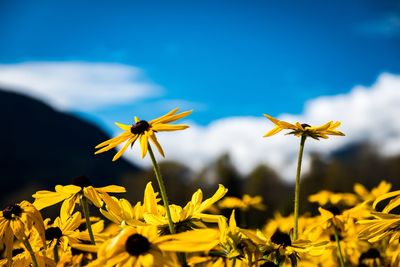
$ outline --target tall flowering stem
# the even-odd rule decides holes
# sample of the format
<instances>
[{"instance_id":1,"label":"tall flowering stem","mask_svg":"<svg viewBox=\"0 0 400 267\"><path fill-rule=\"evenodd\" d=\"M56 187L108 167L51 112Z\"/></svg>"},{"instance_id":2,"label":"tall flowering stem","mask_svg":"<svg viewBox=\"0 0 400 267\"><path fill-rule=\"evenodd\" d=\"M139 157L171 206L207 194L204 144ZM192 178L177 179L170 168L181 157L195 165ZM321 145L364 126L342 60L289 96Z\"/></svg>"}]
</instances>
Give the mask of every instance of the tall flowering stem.
<instances>
[{"instance_id":1,"label":"tall flowering stem","mask_svg":"<svg viewBox=\"0 0 400 267\"><path fill-rule=\"evenodd\" d=\"M167 195L164 182L161 174L159 166L156 160L152 149L150 144L148 144L148 151L152 162L153 168L159 187L163 201L164 206L167 214L169 230L171 234L175 234L176 233L174 225L172 219L171 213L169 208L169 204Z\"/></svg>"},{"instance_id":2,"label":"tall flowering stem","mask_svg":"<svg viewBox=\"0 0 400 267\"><path fill-rule=\"evenodd\" d=\"M339 262L341 267L345 267L345 264L341 248L340 241L337 228L335 227L334 226L335 230L335 233L334 233L336 244L337 242L337 247Z\"/></svg>"},{"instance_id":3,"label":"tall flowering stem","mask_svg":"<svg viewBox=\"0 0 400 267\"><path fill-rule=\"evenodd\" d=\"M29 253L31 257L33 267L38 267L38 265L36 257L31 245L29 241L29 239L28 241L27 239L23 241L24 246L25 246Z\"/></svg>"},{"instance_id":4,"label":"tall flowering stem","mask_svg":"<svg viewBox=\"0 0 400 267\"><path fill-rule=\"evenodd\" d=\"M302 134L301 138L299 150L298 154L298 158L296 176L295 187L294 208L294 227L293 240L296 240L298 237L298 227L299 207L300 186L300 179L301 171L302 161L304 146L307 136Z\"/></svg>"},{"instance_id":5,"label":"tall flowering stem","mask_svg":"<svg viewBox=\"0 0 400 267\"><path fill-rule=\"evenodd\" d=\"M80 197L80 202L84 216L85 216L87 231L88 229L89 236L92 244L94 245L96 244L95 241L92 228L91 226L89 210L89 206L86 197L82 194Z\"/></svg>"}]
</instances>

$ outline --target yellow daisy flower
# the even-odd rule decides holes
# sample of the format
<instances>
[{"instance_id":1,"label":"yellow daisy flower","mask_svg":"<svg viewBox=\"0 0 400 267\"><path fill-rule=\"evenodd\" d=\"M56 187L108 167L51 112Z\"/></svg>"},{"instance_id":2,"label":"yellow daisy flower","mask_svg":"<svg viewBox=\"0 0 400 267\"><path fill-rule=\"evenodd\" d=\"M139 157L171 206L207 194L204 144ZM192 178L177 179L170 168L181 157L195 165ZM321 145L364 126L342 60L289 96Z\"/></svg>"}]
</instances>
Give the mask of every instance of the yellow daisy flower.
<instances>
[{"instance_id":1,"label":"yellow daisy flower","mask_svg":"<svg viewBox=\"0 0 400 267\"><path fill-rule=\"evenodd\" d=\"M28 237L26 233L34 228L35 228L41 239L43 246L46 247L45 238L45 230L43 220L41 215L39 211L30 203L26 201L22 201L21 203L17 204L10 205L3 209L0 213L0 242L5 245L6 258L10 261L12 257L13 239L14 236L19 240L24 243L24 245L31 249L30 244L28 244Z\"/></svg>"},{"instance_id":2,"label":"yellow daisy flower","mask_svg":"<svg viewBox=\"0 0 400 267\"><path fill-rule=\"evenodd\" d=\"M134 142L139 139L141 150L141 157L143 158L147 155L149 140L156 146L160 154L164 157L164 152L156 137L155 133L163 131L173 131L182 130L188 128L189 126L181 124L173 125L169 124L169 123L180 119L187 116L193 112L191 111L187 111L177 114L179 109L175 108L166 114L156 119L149 121L141 120L137 117L134 118L134 125L129 125L118 123L114 123L120 128L125 131L116 137L105 141L94 147L98 150L94 153L97 154L102 153L116 147L120 144L125 142L125 143L121 150L113 157L113 161L116 161L125 152L129 145L133 146Z\"/></svg>"},{"instance_id":3,"label":"yellow daisy flower","mask_svg":"<svg viewBox=\"0 0 400 267\"><path fill-rule=\"evenodd\" d=\"M243 211L246 211L252 208L262 211L266 210L266 206L263 204L263 200L262 196L255 196L253 197L247 194L244 194L241 199L236 197L226 197L221 200L218 204L218 207L224 209L233 209L237 208Z\"/></svg>"},{"instance_id":4,"label":"yellow daisy flower","mask_svg":"<svg viewBox=\"0 0 400 267\"><path fill-rule=\"evenodd\" d=\"M90 181L87 177L83 176L75 177L72 185L65 185L67 186L57 185L55 188L55 192L46 190L39 191L31 196L36 199L33 204L38 210L51 206L63 201L61 208L61 216L67 216L71 215L74 210L76 203L79 202L82 195L91 201L92 204L99 208L103 206L103 197L108 193L122 193L126 192L125 188L121 186L112 185L98 188L93 187Z\"/></svg>"},{"instance_id":5,"label":"yellow daisy flower","mask_svg":"<svg viewBox=\"0 0 400 267\"><path fill-rule=\"evenodd\" d=\"M364 227L359 234L359 238L368 240L370 242L376 242L385 238L388 237L390 238L389 243L399 239L400 235L400 215L395 214L391 214L379 212L372 212L373 219L365 220L361 220L356 222Z\"/></svg>"},{"instance_id":6,"label":"yellow daisy flower","mask_svg":"<svg viewBox=\"0 0 400 267\"><path fill-rule=\"evenodd\" d=\"M286 261L290 261L293 266L297 266L298 260L308 256L317 257L315 256L320 256L325 253L327 249L331 248L327 246L328 242L326 241L318 242L313 242L309 240L305 240L299 239L292 241L291 237L287 233L281 232L278 228L274 233L269 239L265 233L259 230L254 233L248 230L242 230L244 234L250 238L258 247L261 251L264 256L263 259L268 261L273 262L280 266Z\"/></svg>"},{"instance_id":7,"label":"yellow daisy flower","mask_svg":"<svg viewBox=\"0 0 400 267\"><path fill-rule=\"evenodd\" d=\"M200 266L254 266L258 266L258 258L262 256L257 254L257 247L246 235L242 233L242 229L238 227L235 218L235 212L233 209L228 223L225 217L220 217L218 222L219 230L218 244L206 255L198 256L194 256L189 259L188 262L190 266L197 266L201 264Z\"/></svg>"},{"instance_id":8,"label":"yellow daisy flower","mask_svg":"<svg viewBox=\"0 0 400 267\"><path fill-rule=\"evenodd\" d=\"M125 199L119 199L105 195L103 199L105 203L106 210L100 208L100 212L108 219L114 223L120 226L130 225L131 226L143 226L144 224L143 214L148 213L157 214L163 210L163 207L157 204L161 200L157 197L158 193L154 192L151 182L148 182L145 188L144 194L143 205L139 201L133 208L129 201Z\"/></svg>"},{"instance_id":9,"label":"yellow daisy flower","mask_svg":"<svg viewBox=\"0 0 400 267\"><path fill-rule=\"evenodd\" d=\"M13 249L13 255L11 260L7 259L1 259L0 262L0 267L10 266L23 267L31 267L32 265L32 258L29 252L26 250L22 248L15 248L17 249ZM37 262L37 266L55 267L56 265L52 259L43 255L43 253L37 249L34 252L35 257Z\"/></svg>"},{"instance_id":10,"label":"yellow daisy flower","mask_svg":"<svg viewBox=\"0 0 400 267\"><path fill-rule=\"evenodd\" d=\"M117 236L105 242L99 247L97 255L98 259L87 266L132 266L136 267L159 266L176 266L176 264L168 263L169 261L176 262L176 260L167 260L173 255L166 255L166 252L186 252L207 251L217 244L211 240L216 240L217 231L210 229L197 230L179 234L166 236L159 236L157 228L152 226L140 227L135 228L129 227L124 228Z\"/></svg>"},{"instance_id":11,"label":"yellow daisy flower","mask_svg":"<svg viewBox=\"0 0 400 267\"><path fill-rule=\"evenodd\" d=\"M221 183L213 196L203 201L203 194L200 188L192 195L191 200L183 207L176 205L170 205L171 216L177 232L183 232L192 229L206 227L202 222L217 223L222 215L209 214L205 213L212 205L223 197L228 191ZM161 228L162 233L168 233L167 229L168 219L165 212L162 213L161 206L157 206L156 202L148 202L153 206L147 207L147 212L142 215L146 223L157 226Z\"/></svg>"},{"instance_id":12,"label":"yellow daisy flower","mask_svg":"<svg viewBox=\"0 0 400 267\"><path fill-rule=\"evenodd\" d=\"M270 131L265 134L264 137L268 137L276 134L285 129L292 131L286 134L292 134L298 137L307 136L318 140L321 138L327 139L329 134L330 135L345 136L342 132L336 130L341 124L339 121L335 122L331 121L323 125L319 126L311 126L307 124L298 122L294 124L279 120L269 115L264 114L265 117L275 124L275 127Z\"/></svg>"}]
</instances>

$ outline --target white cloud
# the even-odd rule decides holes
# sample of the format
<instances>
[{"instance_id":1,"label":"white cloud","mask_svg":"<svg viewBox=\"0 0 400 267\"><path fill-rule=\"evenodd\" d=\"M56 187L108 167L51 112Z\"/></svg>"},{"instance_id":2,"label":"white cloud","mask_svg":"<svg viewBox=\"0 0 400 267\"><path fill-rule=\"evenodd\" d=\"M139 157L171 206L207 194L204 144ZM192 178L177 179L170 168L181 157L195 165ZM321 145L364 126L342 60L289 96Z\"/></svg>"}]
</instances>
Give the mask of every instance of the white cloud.
<instances>
[{"instance_id":1,"label":"white cloud","mask_svg":"<svg viewBox=\"0 0 400 267\"><path fill-rule=\"evenodd\" d=\"M277 118L293 122L298 121L314 125L318 125L331 120L338 120L342 122L340 129L345 133L345 137L332 137L327 140L318 141L311 139L306 142L303 170L307 171L310 166L310 153L315 151L325 156L337 149L354 142L367 141L377 144L382 155L391 155L400 153L400 76L388 74L382 74L370 88L359 86L352 89L349 93L341 95L320 97L306 103L304 113L300 115L282 115ZM205 127L193 124L188 130L172 133L159 133L159 139L165 149L167 158L183 162L195 169L199 169L226 152L230 154L235 165L243 174L251 171L258 163L265 163L271 166L288 181L294 180L299 139L292 136L286 136L281 133L269 138L262 138L263 134L273 127L272 123L261 117L234 117L217 120ZM126 155L139 164L148 164L149 160L139 160L139 152L135 149Z\"/></svg>"},{"instance_id":2,"label":"white cloud","mask_svg":"<svg viewBox=\"0 0 400 267\"><path fill-rule=\"evenodd\" d=\"M100 107L114 104L125 103L160 94L162 90L159 86L146 79L145 75L141 69L131 66L119 64L107 63L65 62L27 62L15 64L6 64L0 65L0 88L22 93L45 101L58 110L72 110L87 111Z\"/></svg>"}]
</instances>

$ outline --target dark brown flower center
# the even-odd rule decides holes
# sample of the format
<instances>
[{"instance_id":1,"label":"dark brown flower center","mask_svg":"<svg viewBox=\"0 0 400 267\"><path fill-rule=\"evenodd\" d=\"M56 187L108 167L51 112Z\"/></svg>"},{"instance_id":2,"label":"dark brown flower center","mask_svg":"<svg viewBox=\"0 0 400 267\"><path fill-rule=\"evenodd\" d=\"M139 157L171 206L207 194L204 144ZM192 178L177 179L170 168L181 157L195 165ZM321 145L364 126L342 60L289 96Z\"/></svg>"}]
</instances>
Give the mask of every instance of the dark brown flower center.
<instances>
[{"instance_id":1,"label":"dark brown flower center","mask_svg":"<svg viewBox=\"0 0 400 267\"><path fill-rule=\"evenodd\" d=\"M58 239L57 240L62 237L62 232L60 228L58 227L51 227L47 229L46 228L45 234L45 238L50 241L54 239Z\"/></svg>"},{"instance_id":2,"label":"dark brown flower center","mask_svg":"<svg viewBox=\"0 0 400 267\"><path fill-rule=\"evenodd\" d=\"M332 214L336 216L336 215L340 215L341 213L340 209L336 206L332 206L334 205L327 207L326 206L326 210L330 211Z\"/></svg>"},{"instance_id":3,"label":"dark brown flower center","mask_svg":"<svg viewBox=\"0 0 400 267\"><path fill-rule=\"evenodd\" d=\"M129 236L125 244L126 251L132 256L136 256L144 254L150 250L151 245L147 238L139 234L134 234L130 236Z\"/></svg>"},{"instance_id":4,"label":"dark brown flower center","mask_svg":"<svg viewBox=\"0 0 400 267\"><path fill-rule=\"evenodd\" d=\"M3 217L9 220L10 220L14 217L11 215L20 216L23 211L23 209L17 204L13 204L8 206L2 210L3 214Z\"/></svg>"},{"instance_id":5,"label":"dark brown flower center","mask_svg":"<svg viewBox=\"0 0 400 267\"><path fill-rule=\"evenodd\" d=\"M259 266L262 267L276 267L280 266L270 261L268 261Z\"/></svg>"},{"instance_id":6,"label":"dark brown flower center","mask_svg":"<svg viewBox=\"0 0 400 267\"><path fill-rule=\"evenodd\" d=\"M366 252L362 253L359 259L361 261L365 259L376 259L380 258L380 253L377 249L373 248L371 248Z\"/></svg>"},{"instance_id":7,"label":"dark brown flower center","mask_svg":"<svg viewBox=\"0 0 400 267\"><path fill-rule=\"evenodd\" d=\"M134 134L141 134L148 130L150 126L148 122L144 120L141 120L136 123L132 125L131 129L131 133Z\"/></svg>"},{"instance_id":8,"label":"dark brown flower center","mask_svg":"<svg viewBox=\"0 0 400 267\"><path fill-rule=\"evenodd\" d=\"M13 257L24 252L25 250L22 248L17 248L12 250L12 255Z\"/></svg>"},{"instance_id":9,"label":"dark brown flower center","mask_svg":"<svg viewBox=\"0 0 400 267\"><path fill-rule=\"evenodd\" d=\"M304 123L300 125L304 128L309 127L312 127L308 124Z\"/></svg>"},{"instance_id":10,"label":"dark brown flower center","mask_svg":"<svg viewBox=\"0 0 400 267\"><path fill-rule=\"evenodd\" d=\"M279 229L275 231L275 232L271 237L271 241L276 244L280 245L284 247L292 245L291 244L291 240L289 235L285 233L281 232Z\"/></svg>"},{"instance_id":11,"label":"dark brown flower center","mask_svg":"<svg viewBox=\"0 0 400 267\"><path fill-rule=\"evenodd\" d=\"M73 178L71 183L74 185L78 186L82 188L87 187L92 185L91 181L85 176L80 176Z\"/></svg>"}]
</instances>

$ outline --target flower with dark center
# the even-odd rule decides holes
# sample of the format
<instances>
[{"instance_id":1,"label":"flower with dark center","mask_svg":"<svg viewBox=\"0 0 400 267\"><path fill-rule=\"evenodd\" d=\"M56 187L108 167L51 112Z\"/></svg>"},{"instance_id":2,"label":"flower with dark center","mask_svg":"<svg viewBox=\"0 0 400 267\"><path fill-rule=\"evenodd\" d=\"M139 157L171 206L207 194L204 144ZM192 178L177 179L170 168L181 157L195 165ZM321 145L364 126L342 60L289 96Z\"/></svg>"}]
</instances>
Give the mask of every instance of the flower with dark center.
<instances>
[{"instance_id":1,"label":"flower with dark center","mask_svg":"<svg viewBox=\"0 0 400 267\"><path fill-rule=\"evenodd\" d=\"M134 117L134 124L126 124L116 123L116 125L124 131L119 135L103 142L94 148L99 149L94 153L97 154L102 153L110 150L123 143L125 143L115 156L113 158L114 161L121 157L128 147L132 147L136 140L140 143L141 153L141 157L144 158L148 152L149 142L153 143L161 155L164 157L164 152L156 137L156 133L166 131L174 131L183 130L189 127L189 126L182 124L170 124L170 123L183 118L191 114L191 111L181 112L183 113L177 113L179 109L177 108L158 118L149 121L141 120L137 117Z\"/></svg>"},{"instance_id":2,"label":"flower with dark center","mask_svg":"<svg viewBox=\"0 0 400 267\"><path fill-rule=\"evenodd\" d=\"M130 236L129 236L125 244L125 248L128 253L133 256L138 256L146 253L150 250L151 244L146 237L136 233Z\"/></svg>"},{"instance_id":3,"label":"flower with dark center","mask_svg":"<svg viewBox=\"0 0 400 267\"><path fill-rule=\"evenodd\" d=\"M288 122L279 120L268 115L264 113L264 116L272 122L275 126L274 128L264 135L264 137L268 137L276 134L283 130L292 130L286 134L291 134L300 137L304 136L313 138L318 140L321 138L327 139L329 135L344 136L343 132L336 130L341 124L340 122L336 122L330 121L320 126L312 126L306 123L302 123L297 122L293 124Z\"/></svg>"},{"instance_id":4,"label":"flower with dark center","mask_svg":"<svg viewBox=\"0 0 400 267\"><path fill-rule=\"evenodd\" d=\"M18 217L22 215L23 209L17 204L13 204L8 206L2 210L4 218L9 219L7 220L11 220L13 219L13 215Z\"/></svg>"},{"instance_id":5,"label":"flower with dark center","mask_svg":"<svg viewBox=\"0 0 400 267\"><path fill-rule=\"evenodd\" d=\"M29 237L26 233L33 234L33 231L37 232L36 236L37 235L41 242L40 246L46 247L45 230L43 219L40 213L32 204L27 201L23 201L19 203L7 206L2 210L0 212L0 231L1 243L6 244L3 248L5 257L10 263L12 259L13 242L15 238L21 241L26 241Z\"/></svg>"},{"instance_id":6,"label":"flower with dark center","mask_svg":"<svg viewBox=\"0 0 400 267\"><path fill-rule=\"evenodd\" d=\"M150 126L148 122L144 120L141 120L132 125L132 126L130 130L132 134L142 134L149 129Z\"/></svg>"},{"instance_id":7,"label":"flower with dark center","mask_svg":"<svg viewBox=\"0 0 400 267\"><path fill-rule=\"evenodd\" d=\"M92 184L90 180L85 176L78 176L74 178L73 177L71 184L78 186L82 188L92 186Z\"/></svg>"},{"instance_id":8,"label":"flower with dark center","mask_svg":"<svg viewBox=\"0 0 400 267\"><path fill-rule=\"evenodd\" d=\"M54 239L58 240L58 239L62 237L63 234L62 233L61 229L58 227L51 227L47 229L46 228L45 235L46 240L50 241Z\"/></svg>"},{"instance_id":9,"label":"flower with dark center","mask_svg":"<svg viewBox=\"0 0 400 267\"><path fill-rule=\"evenodd\" d=\"M275 231L275 232L271 237L271 241L276 244L280 245L284 247L292 245L290 237L288 234L281 232L279 229Z\"/></svg>"}]
</instances>

